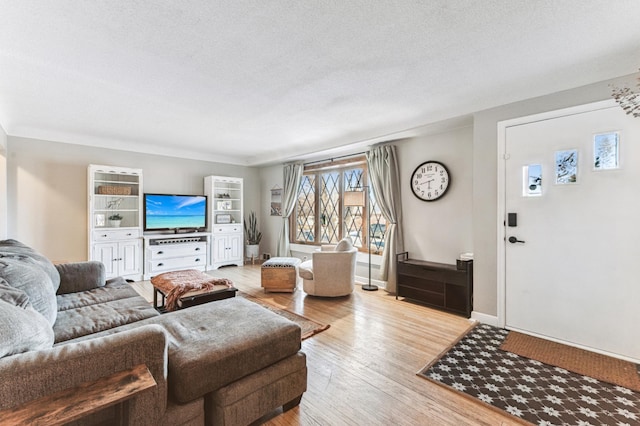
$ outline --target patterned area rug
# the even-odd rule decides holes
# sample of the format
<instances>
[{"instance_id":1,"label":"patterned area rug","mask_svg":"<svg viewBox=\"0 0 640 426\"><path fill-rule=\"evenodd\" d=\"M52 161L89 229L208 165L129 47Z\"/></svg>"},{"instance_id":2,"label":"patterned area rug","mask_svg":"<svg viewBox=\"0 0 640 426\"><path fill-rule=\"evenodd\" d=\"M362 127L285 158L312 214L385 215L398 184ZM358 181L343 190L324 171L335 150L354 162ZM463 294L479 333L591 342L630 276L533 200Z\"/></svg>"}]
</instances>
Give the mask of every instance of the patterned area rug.
<instances>
[{"instance_id":1,"label":"patterned area rug","mask_svg":"<svg viewBox=\"0 0 640 426\"><path fill-rule=\"evenodd\" d=\"M514 416L537 425L640 425L640 394L624 387L612 385L595 379L513 354L499 349L509 331L483 324L479 324L439 358L420 371L418 375L466 394L507 412Z\"/></svg>"},{"instance_id":2,"label":"patterned area rug","mask_svg":"<svg viewBox=\"0 0 640 426\"><path fill-rule=\"evenodd\" d=\"M245 293L238 292L237 295L262 306L269 310L290 320L298 324L302 330L302 341L329 328L330 324L322 324L295 313L289 311L273 305Z\"/></svg>"}]
</instances>

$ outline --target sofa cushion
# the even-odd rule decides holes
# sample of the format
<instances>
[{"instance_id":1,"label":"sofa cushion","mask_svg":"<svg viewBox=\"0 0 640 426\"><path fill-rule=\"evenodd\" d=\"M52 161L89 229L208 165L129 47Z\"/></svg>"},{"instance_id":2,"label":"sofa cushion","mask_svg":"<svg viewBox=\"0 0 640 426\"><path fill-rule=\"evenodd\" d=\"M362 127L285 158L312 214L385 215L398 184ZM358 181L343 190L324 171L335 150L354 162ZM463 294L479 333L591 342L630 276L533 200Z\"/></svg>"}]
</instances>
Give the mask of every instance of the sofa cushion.
<instances>
[{"instance_id":1,"label":"sofa cushion","mask_svg":"<svg viewBox=\"0 0 640 426\"><path fill-rule=\"evenodd\" d=\"M57 308L54 287L49 276L42 268L37 261L26 255L9 254L0 256L0 277L13 287L22 290L28 297L33 308L40 313L52 324L55 322Z\"/></svg>"},{"instance_id":2,"label":"sofa cushion","mask_svg":"<svg viewBox=\"0 0 640 426\"><path fill-rule=\"evenodd\" d=\"M101 262L95 261L85 261L83 262L76 262L59 264L55 266L60 275L60 285L57 293L71 293L89 290L104 286L106 281L105 265Z\"/></svg>"},{"instance_id":3,"label":"sofa cushion","mask_svg":"<svg viewBox=\"0 0 640 426\"><path fill-rule=\"evenodd\" d=\"M300 277L307 280L312 280L314 279L313 272L313 267L312 260L308 260L303 262L298 266L298 272Z\"/></svg>"},{"instance_id":4,"label":"sofa cushion","mask_svg":"<svg viewBox=\"0 0 640 426\"><path fill-rule=\"evenodd\" d=\"M53 327L56 343L104 331L159 315L157 311L143 298L137 294L133 297L107 301L100 303L88 304L58 312L57 319ZM87 299L91 299L91 295L87 295Z\"/></svg>"},{"instance_id":5,"label":"sofa cushion","mask_svg":"<svg viewBox=\"0 0 640 426\"><path fill-rule=\"evenodd\" d=\"M61 294L56 296L59 316L60 312L81 307L135 297L141 297L123 278L119 277L120 278L111 280L104 286L85 291Z\"/></svg>"},{"instance_id":6,"label":"sofa cushion","mask_svg":"<svg viewBox=\"0 0 640 426\"><path fill-rule=\"evenodd\" d=\"M17 306L2 299L0 302L0 357L36 350L51 348L54 340L54 336L52 328L46 318L35 310L30 306L23 307Z\"/></svg>"},{"instance_id":7,"label":"sofa cushion","mask_svg":"<svg viewBox=\"0 0 640 426\"><path fill-rule=\"evenodd\" d=\"M30 247L16 240L11 239L0 241L0 257L15 255L27 256L40 266L45 273L50 277L54 292L55 293L57 291L60 284L60 277L56 268L50 260Z\"/></svg>"}]
</instances>

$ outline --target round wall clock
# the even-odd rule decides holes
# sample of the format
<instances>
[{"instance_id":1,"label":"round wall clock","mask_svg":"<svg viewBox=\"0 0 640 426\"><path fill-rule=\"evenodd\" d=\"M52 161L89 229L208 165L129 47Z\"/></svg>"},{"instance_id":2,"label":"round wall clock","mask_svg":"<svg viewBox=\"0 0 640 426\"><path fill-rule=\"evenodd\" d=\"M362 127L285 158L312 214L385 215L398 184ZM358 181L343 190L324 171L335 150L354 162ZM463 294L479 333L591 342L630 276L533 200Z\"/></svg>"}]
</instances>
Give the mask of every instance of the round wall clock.
<instances>
[{"instance_id":1,"label":"round wall clock","mask_svg":"<svg viewBox=\"0 0 640 426\"><path fill-rule=\"evenodd\" d=\"M415 196L421 200L426 201L435 201L442 197L446 192L450 183L450 176L446 166L439 162L435 161L426 161L416 168L411 177L411 188Z\"/></svg>"}]
</instances>

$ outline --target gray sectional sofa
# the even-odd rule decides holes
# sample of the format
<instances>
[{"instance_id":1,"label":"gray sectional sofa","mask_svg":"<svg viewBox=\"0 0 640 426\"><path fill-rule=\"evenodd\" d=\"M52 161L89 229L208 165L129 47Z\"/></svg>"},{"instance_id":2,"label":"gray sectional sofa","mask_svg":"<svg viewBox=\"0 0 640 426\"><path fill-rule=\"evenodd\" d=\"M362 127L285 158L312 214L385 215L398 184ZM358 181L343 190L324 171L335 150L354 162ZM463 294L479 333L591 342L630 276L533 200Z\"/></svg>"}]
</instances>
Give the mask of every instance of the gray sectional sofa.
<instances>
[{"instance_id":1,"label":"gray sectional sofa","mask_svg":"<svg viewBox=\"0 0 640 426\"><path fill-rule=\"evenodd\" d=\"M15 240L0 241L0 410L15 407L41 397L145 363L158 385L133 399L128 406L128 417L134 425L247 425L281 406L286 410L297 405L306 387L307 372L305 355L301 351L300 326L253 303L240 298L227 299L161 315L121 278L105 281L103 265L97 261L55 265L34 250ZM112 407L82 419L79 424L109 424L115 411Z\"/></svg>"}]
</instances>

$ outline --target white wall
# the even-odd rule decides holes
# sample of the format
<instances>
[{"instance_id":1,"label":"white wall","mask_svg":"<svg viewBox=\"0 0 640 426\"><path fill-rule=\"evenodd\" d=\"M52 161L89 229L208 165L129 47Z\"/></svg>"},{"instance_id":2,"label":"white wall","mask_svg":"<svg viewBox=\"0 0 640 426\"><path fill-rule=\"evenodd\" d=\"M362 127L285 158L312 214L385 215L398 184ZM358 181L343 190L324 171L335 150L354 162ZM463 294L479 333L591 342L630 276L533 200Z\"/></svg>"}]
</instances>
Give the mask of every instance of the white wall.
<instances>
[{"instance_id":1,"label":"white wall","mask_svg":"<svg viewBox=\"0 0 640 426\"><path fill-rule=\"evenodd\" d=\"M52 260L78 261L87 259L87 165L100 164L128 167L143 168L144 192L195 194L203 194L204 189L203 178L207 175L235 176L244 178L244 189L245 211L257 210L260 204L258 169L232 165L167 157L23 138L9 137L8 142L8 237L20 240L40 251Z\"/></svg>"},{"instance_id":2,"label":"white wall","mask_svg":"<svg viewBox=\"0 0 640 426\"><path fill-rule=\"evenodd\" d=\"M613 80L601 82L582 87L495 108L479 112L474 115L473 144L473 231L474 253L474 311L493 316L497 315L497 187L497 123L504 120L590 103L611 98L611 84L636 86L638 73Z\"/></svg>"},{"instance_id":3,"label":"white wall","mask_svg":"<svg viewBox=\"0 0 640 426\"><path fill-rule=\"evenodd\" d=\"M7 165L7 136L2 126L0 124L0 239L7 239Z\"/></svg>"},{"instance_id":4,"label":"white wall","mask_svg":"<svg viewBox=\"0 0 640 426\"><path fill-rule=\"evenodd\" d=\"M400 173L403 215L402 220L405 250L411 258L420 259L443 263L453 264L461 252L473 252L472 229L472 191L473 137L471 125L462 128L454 129L439 134L419 136L397 143L397 149ZM427 160L434 160L443 163L449 171L451 178L451 184L445 196L434 202L420 201L411 191L410 178L415 168Z\"/></svg>"}]
</instances>

